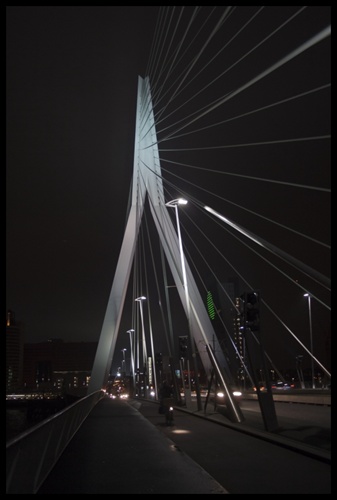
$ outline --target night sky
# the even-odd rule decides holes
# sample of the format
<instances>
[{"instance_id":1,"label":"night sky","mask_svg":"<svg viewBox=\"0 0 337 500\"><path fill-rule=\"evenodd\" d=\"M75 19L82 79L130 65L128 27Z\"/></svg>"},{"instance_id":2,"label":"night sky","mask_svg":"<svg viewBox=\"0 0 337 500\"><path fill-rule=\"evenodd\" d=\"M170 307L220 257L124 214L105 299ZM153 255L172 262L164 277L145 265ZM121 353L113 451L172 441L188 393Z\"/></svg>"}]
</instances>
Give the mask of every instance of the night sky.
<instances>
[{"instance_id":1,"label":"night sky","mask_svg":"<svg viewBox=\"0 0 337 500\"><path fill-rule=\"evenodd\" d=\"M132 171L138 75L146 76L159 15L173 13L157 7L15 7L6 7L6 99L7 213L6 308L14 311L17 319L24 324L25 342L41 342L53 337L68 341L98 341L123 237ZM172 135L182 136L169 140L167 136L192 119L186 117L241 87L329 25L330 7L308 7L238 64L239 59L302 7L266 7L257 14L259 7L236 7L196 62L186 81L209 64L185 89L183 84L173 104L164 92L157 94L159 81L172 93L182 81L179 66L187 68L183 58L167 79L159 70L149 69L158 121L157 128L163 177L168 181L167 196L183 196L201 201L325 276L330 278L330 140L330 37L324 40L192 124ZM196 205L191 206L189 215L199 226L190 227L190 237L202 248L200 231L212 230L212 240L254 288L261 290L268 303L308 346L308 312L302 289L286 285L284 277L277 281L274 269L263 267L225 235L219 224L202 217ZM313 324L317 357L325 364L329 363L324 346L330 331L330 311L313 299ZM275 264L325 303L330 303L330 294L276 259ZM213 27L226 7L202 7L195 24L201 28L208 15ZM235 272L209 251L208 257L224 282ZM287 363L297 353L295 344L287 337L282 348ZM232 68L207 90L190 99L227 68ZM248 115L213 128L204 127L243 114ZM189 64L198 52L195 46L184 55ZM323 191L287 186L286 182L300 185L320 187ZM215 61L210 58L232 38L231 42ZM195 6L184 10L185 24L194 13ZM249 112L283 100L288 101L256 113ZM185 46L199 30L195 27L186 35ZM252 177L283 181L279 184L256 181ZM173 60L164 61L164 53L156 58L168 68ZM132 326L128 317L122 322L124 331ZM194 149L206 145L218 148L198 151ZM180 37L188 24L177 25ZM180 12L178 7L172 21L171 31ZM268 334L276 328L269 318ZM280 226L274 227L265 218L276 220ZM182 223L186 228L190 221L182 214ZM311 236L305 241L295 231ZM246 146L262 142L270 142L263 146ZM264 218L256 218L252 212L263 214ZM305 97L289 100L303 92ZM246 24L242 36L237 32ZM284 226L293 228L294 232L287 232ZM310 137L317 139L295 141Z\"/></svg>"},{"instance_id":2,"label":"night sky","mask_svg":"<svg viewBox=\"0 0 337 500\"><path fill-rule=\"evenodd\" d=\"M26 341L41 341L51 337L73 340L98 340L123 235L130 180L132 175L137 77L145 71L157 14L157 7L7 7L7 287L7 305L25 325Z\"/></svg>"}]
</instances>

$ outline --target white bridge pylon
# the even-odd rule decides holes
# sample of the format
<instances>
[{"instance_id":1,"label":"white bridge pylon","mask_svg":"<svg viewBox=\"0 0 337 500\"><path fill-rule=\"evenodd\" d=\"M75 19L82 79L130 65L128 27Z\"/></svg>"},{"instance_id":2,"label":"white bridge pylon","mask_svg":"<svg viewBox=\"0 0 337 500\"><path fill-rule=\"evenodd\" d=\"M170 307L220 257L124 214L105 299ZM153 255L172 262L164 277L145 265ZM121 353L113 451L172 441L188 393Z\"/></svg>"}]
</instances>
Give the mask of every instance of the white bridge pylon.
<instances>
[{"instance_id":1,"label":"white bridge pylon","mask_svg":"<svg viewBox=\"0 0 337 500\"><path fill-rule=\"evenodd\" d=\"M190 307L188 312L184 287L178 236L165 202L152 104L149 80L138 77L138 85L135 138L134 163L131 205L118 262L97 349L88 390L88 394L105 388L107 383L121 321L123 309L133 262L137 240L147 194L149 198L149 204L156 228L185 312L190 314L190 335L193 337L207 376L215 369L236 414L236 405L233 400L227 381L223 377L224 372L229 373L226 359L220 346L209 318L204 302L201 297L187 262L185 262ZM209 354L207 347L214 351L215 357ZM240 415L235 420L241 420Z\"/></svg>"}]
</instances>

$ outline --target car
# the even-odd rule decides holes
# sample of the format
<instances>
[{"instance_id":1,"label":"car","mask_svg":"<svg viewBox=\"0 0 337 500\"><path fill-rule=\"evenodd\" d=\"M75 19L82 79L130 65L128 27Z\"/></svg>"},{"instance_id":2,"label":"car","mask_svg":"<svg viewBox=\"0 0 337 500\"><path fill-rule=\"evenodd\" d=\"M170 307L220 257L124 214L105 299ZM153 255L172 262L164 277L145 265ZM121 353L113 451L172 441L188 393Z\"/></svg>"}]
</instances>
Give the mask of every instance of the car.
<instances>
[{"instance_id":1,"label":"car","mask_svg":"<svg viewBox=\"0 0 337 500\"><path fill-rule=\"evenodd\" d=\"M285 382L279 381L275 382L271 384L271 389L282 390L286 390L291 389L291 385Z\"/></svg>"}]
</instances>

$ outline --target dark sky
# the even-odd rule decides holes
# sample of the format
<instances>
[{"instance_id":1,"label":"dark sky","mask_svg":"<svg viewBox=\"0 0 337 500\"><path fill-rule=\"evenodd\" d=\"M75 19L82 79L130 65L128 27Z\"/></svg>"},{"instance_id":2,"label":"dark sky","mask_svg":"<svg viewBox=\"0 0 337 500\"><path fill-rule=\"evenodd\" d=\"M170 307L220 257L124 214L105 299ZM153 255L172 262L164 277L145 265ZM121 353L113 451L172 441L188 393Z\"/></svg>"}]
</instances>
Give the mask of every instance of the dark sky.
<instances>
[{"instance_id":1,"label":"dark sky","mask_svg":"<svg viewBox=\"0 0 337 500\"><path fill-rule=\"evenodd\" d=\"M61 337L66 339L98 340L123 235L130 180L132 175L137 78L145 73L158 9L154 7L47 7L7 7L7 287L7 307L15 311L17 319L25 323L26 341L41 341L50 337Z\"/></svg>"},{"instance_id":2,"label":"dark sky","mask_svg":"<svg viewBox=\"0 0 337 500\"><path fill-rule=\"evenodd\" d=\"M12 309L23 324L26 342L40 342L54 337L72 341L98 341L122 241L133 165L137 78L146 75L160 7L7 7L6 33L7 217L7 285L6 308ZM175 104L179 111L170 117L173 106L165 93L155 109L167 106L157 129L164 177L172 183L171 192L180 196L178 188L213 208L326 276L330 277L330 254L328 249L271 224L234 205L243 206L327 244L330 238L330 199L328 193L251 180L250 176L330 189L330 142L324 139L285 144L197 151L173 151L182 148L243 144L330 135L330 96L326 89L226 124L172 140L162 140L183 121L167 131L167 126L242 86L330 24L330 7L308 7L239 63L238 59L249 52L302 7L285 7L267 7L245 28L243 36L234 37L260 7L236 7L224 27L213 38L191 71L190 77L211 61L212 56L233 37L231 44L193 83L178 95ZM180 133L200 128L330 84L330 42L328 38L227 102ZM261 289L268 302L308 345L308 316L302 289L285 289L283 277L277 282L274 269L262 269L234 242L229 242L216 224L212 222L214 242L255 288ZM313 324L322 362L327 363L324 344L330 330L329 311L313 301ZM160 81L173 89L181 82L179 64L185 68L195 59L195 46L177 66L171 80L162 72ZM226 7L203 7L199 14L199 28L208 15L218 20ZM214 82L210 90L190 101L191 97L223 71L232 66L225 76ZM191 206L189 214L205 232L211 225L209 220L203 221L196 208ZM283 269L309 289L313 283L281 265ZM225 282L234 272L219 262L221 278ZM246 176L241 178L214 175L214 169ZM196 227L191 229L192 239L198 243L201 237ZM192 16L194 6L186 8L185 14ZM329 294L323 291L322 300L329 303ZM209 259L214 264L218 258L209 252ZM158 83L158 69L150 83ZM181 165L198 165L201 171ZM180 27L180 36L185 33L186 24ZM153 93L155 103L158 98L155 87ZM313 285L312 293L322 293ZM193 184L177 179L173 173ZM156 59L163 63L164 53ZM297 353L292 345L291 357Z\"/></svg>"}]
</instances>

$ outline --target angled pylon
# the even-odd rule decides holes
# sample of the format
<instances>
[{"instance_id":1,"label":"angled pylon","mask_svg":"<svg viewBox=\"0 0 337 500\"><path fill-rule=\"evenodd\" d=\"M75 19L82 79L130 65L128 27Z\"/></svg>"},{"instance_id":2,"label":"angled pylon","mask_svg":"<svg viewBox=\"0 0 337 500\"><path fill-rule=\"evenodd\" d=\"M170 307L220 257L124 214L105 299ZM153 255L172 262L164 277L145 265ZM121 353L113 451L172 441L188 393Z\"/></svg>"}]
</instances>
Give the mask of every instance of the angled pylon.
<instances>
[{"instance_id":1,"label":"angled pylon","mask_svg":"<svg viewBox=\"0 0 337 500\"><path fill-rule=\"evenodd\" d=\"M210 375L214 369L226 392L231 414L234 421L243 421L242 413L233 398L227 380L227 376L229 372L226 359L219 344L207 312L204 302L201 297L188 264L186 263L186 278L188 285L189 305L187 301L184 286L178 237L167 208L165 204L155 126L149 80L138 77L138 85L135 140L134 163L131 204L124 236L111 291L99 341L89 386L88 393L92 393L105 387L107 382L117 339L137 241L146 195L149 197L149 204L155 225L184 309L189 318L190 333L194 340L206 373Z\"/></svg>"}]
</instances>

